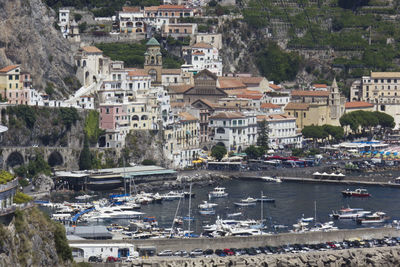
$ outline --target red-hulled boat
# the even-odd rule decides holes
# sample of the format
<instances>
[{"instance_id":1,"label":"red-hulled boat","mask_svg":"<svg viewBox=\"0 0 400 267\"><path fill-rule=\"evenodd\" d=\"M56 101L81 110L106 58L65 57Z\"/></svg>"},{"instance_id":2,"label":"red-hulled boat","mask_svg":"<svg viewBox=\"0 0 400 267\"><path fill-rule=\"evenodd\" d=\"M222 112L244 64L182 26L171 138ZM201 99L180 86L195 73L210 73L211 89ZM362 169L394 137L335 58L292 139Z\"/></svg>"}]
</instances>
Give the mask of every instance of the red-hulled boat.
<instances>
[{"instance_id":1,"label":"red-hulled boat","mask_svg":"<svg viewBox=\"0 0 400 267\"><path fill-rule=\"evenodd\" d=\"M353 191L348 189L342 191L343 196L350 197L369 197L372 195L365 189L357 189Z\"/></svg>"}]
</instances>

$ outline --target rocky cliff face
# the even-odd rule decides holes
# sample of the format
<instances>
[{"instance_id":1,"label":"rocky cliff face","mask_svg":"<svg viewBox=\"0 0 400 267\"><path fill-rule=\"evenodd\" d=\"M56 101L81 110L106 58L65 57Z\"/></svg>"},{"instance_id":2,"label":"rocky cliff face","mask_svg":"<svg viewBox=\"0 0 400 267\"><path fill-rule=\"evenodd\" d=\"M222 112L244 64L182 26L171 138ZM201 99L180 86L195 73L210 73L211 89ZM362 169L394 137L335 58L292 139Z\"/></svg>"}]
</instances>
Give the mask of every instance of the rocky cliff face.
<instances>
[{"instance_id":1,"label":"rocky cliff face","mask_svg":"<svg viewBox=\"0 0 400 267\"><path fill-rule=\"evenodd\" d=\"M65 232L62 234L63 227L52 222L48 219L38 210L35 208L24 212L18 211L8 226L0 224L0 234L1 238L0 245L0 266L13 266L17 267L21 266L71 266L71 252L69 247L65 238Z\"/></svg>"},{"instance_id":2,"label":"rocky cliff face","mask_svg":"<svg viewBox=\"0 0 400 267\"><path fill-rule=\"evenodd\" d=\"M50 9L40 0L0 0L0 63L0 67L11 64L21 64L23 70L29 71L32 75L34 86L38 89L42 89L46 87L47 82L53 82L58 89L57 94L64 94L69 91L64 81L64 79L74 74L71 46L68 40L63 39L60 32L54 28L54 23L56 19L56 13Z\"/></svg>"}]
</instances>

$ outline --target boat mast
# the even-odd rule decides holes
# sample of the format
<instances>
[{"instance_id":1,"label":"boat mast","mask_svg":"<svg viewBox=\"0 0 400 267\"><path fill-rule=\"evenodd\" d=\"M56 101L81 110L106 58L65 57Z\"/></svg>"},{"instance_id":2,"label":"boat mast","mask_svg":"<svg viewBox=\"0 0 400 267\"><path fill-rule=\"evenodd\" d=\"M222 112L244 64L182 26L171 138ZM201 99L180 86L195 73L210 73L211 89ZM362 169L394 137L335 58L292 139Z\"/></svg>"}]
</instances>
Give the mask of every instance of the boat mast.
<instances>
[{"instance_id":1,"label":"boat mast","mask_svg":"<svg viewBox=\"0 0 400 267\"><path fill-rule=\"evenodd\" d=\"M182 198L180 196L178 203L176 211L174 217L172 224L170 233L170 237L172 237L172 234L175 222L179 208L180 204Z\"/></svg>"},{"instance_id":2,"label":"boat mast","mask_svg":"<svg viewBox=\"0 0 400 267\"><path fill-rule=\"evenodd\" d=\"M317 218L316 205L316 201L314 201L314 222L316 223L317 222Z\"/></svg>"},{"instance_id":3,"label":"boat mast","mask_svg":"<svg viewBox=\"0 0 400 267\"><path fill-rule=\"evenodd\" d=\"M192 183L190 183L189 198L189 211L188 215L189 219L188 228L188 235L190 238L190 234L191 218L191 201L192 187Z\"/></svg>"}]
</instances>

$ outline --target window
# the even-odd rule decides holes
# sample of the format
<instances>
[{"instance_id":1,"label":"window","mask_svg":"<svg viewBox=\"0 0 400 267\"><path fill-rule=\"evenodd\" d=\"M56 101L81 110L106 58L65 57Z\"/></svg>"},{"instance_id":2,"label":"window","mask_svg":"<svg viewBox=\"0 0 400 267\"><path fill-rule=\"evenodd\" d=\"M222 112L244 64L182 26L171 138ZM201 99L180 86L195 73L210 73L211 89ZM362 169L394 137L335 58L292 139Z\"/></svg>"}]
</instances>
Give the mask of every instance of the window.
<instances>
[{"instance_id":1,"label":"window","mask_svg":"<svg viewBox=\"0 0 400 267\"><path fill-rule=\"evenodd\" d=\"M17 84L16 82L15 87L18 88L18 83Z\"/></svg>"},{"instance_id":2,"label":"window","mask_svg":"<svg viewBox=\"0 0 400 267\"><path fill-rule=\"evenodd\" d=\"M306 118L306 113L303 113L303 117Z\"/></svg>"},{"instance_id":3,"label":"window","mask_svg":"<svg viewBox=\"0 0 400 267\"><path fill-rule=\"evenodd\" d=\"M109 108L106 108L106 114L109 114Z\"/></svg>"},{"instance_id":4,"label":"window","mask_svg":"<svg viewBox=\"0 0 400 267\"><path fill-rule=\"evenodd\" d=\"M13 79L13 76L11 75L10 74L8 79L11 80Z\"/></svg>"},{"instance_id":5,"label":"window","mask_svg":"<svg viewBox=\"0 0 400 267\"><path fill-rule=\"evenodd\" d=\"M19 75L15 75L15 80L19 80Z\"/></svg>"}]
</instances>

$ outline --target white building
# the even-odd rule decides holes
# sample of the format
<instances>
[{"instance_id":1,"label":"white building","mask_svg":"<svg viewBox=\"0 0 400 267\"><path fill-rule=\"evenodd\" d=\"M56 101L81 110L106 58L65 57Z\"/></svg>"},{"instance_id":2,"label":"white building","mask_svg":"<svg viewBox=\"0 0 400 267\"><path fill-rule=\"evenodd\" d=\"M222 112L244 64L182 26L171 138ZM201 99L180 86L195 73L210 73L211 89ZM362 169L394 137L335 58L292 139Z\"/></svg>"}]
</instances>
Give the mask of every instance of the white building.
<instances>
[{"instance_id":1,"label":"white building","mask_svg":"<svg viewBox=\"0 0 400 267\"><path fill-rule=\"evenodd\" d=\"M59 12L59 22L58 24L62 33L64 38L68 38L67 37L69 33L69 28L70 14L70 10L66 9L60 9Z\"/></svg>"},{"instance_id":2,"label":"white building","mask_svg":"<svg viewBox=\"0 0 400 267\"><path fill-rule=\"evenodd\" d=\"M271 92L267 92L269 93L266 93L265 101L268 103L271 103L280 106L284 106L290 102L290 94Z\"/></svg>"},{"instance_id":3,"label":"white building","mask_svg":"<svg viewBox=\"0 0 400 267\"><path fill-rule=\"evenodd\" d=\"M289 146L297 148L301 148L302 144L302 134L297 131L296 122L296 118L282 114L273 114L275 115L259 116L257 118L259 122L265 119L268 125L269 131L269 144L271 148L276 149L281 149L285 147L285 146Z\"/></svg>"},{"instance_id":4,"label":"white building","mask_svg":"<svg viewBox=\"0 0 400 267\"><path fill-rule=\"evenodd\" d=\"M205 43L197 43L191 47L190 54L190 58L191 62L188 63L192 65L191 72L199 72L206 69L218 76L222 76L222 60L219 56L218 49L209 44Z\"/></svg>"},{"instance_id":5,"label":"white building","mask_svg":"<svg viewBox=\"0 0 400 267\"><path fill-rule=\"evenodd\" d=\"M216 144L224 144L224 145L228 152L231 151L235 151L239 152L242 151L249 146L255 144L257 139L257 121L256 116L251 114L245 115L241 113L237 112L221 112L209 117L209 126L211 129L210 131L212 134L211 140Z\"/></svg>"}]
</instances>

